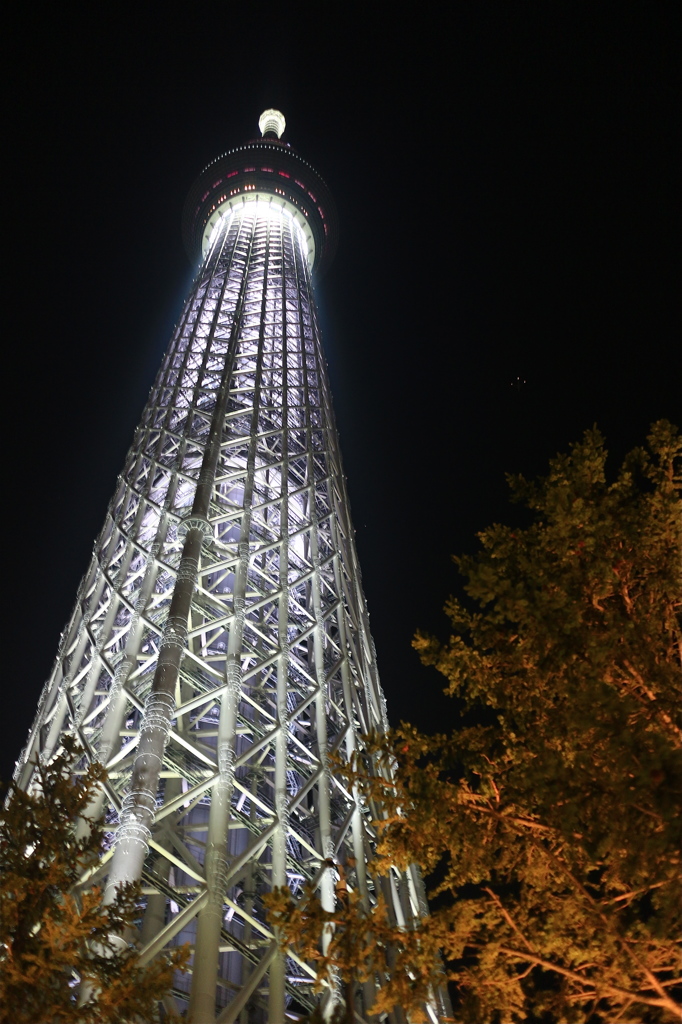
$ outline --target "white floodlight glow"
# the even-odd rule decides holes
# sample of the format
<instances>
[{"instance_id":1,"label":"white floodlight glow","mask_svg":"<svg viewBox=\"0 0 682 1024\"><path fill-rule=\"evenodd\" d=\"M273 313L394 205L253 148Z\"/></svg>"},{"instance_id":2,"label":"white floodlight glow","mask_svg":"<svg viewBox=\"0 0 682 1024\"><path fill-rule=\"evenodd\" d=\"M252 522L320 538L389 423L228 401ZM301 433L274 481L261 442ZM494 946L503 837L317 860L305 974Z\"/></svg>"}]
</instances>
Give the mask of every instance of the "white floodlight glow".
<instances>
[{"instance_id":1,"label":"white floodlight glow","mask_svg":"<svg viewBox=\"0 0 682 1024\"><path fill-rule=\"evenodd\" d=\"M259 191L253 192L239 193L227 199L214 210L205 226L202 244L202 252L204 256L209 252L217 237L214 233L222 218L231 212L238 213L246 208L250 211L256 212L259 217L279 216L284 213L293 219L304 237L308 264L311 270L315 261L316 247L310 224L300 209L281 196Z\"/></svg>"},{"instance_id":2,"label":"white floodlight glow","mask_svg":"<svg viewBox=\"0 0 682 1024\"><path fill-rule=\"evenodd\" d=\"M223 219L226 218L231 217L234 211L232 207L229 209L224 211L215 222L210 232L210 235L206 244L206 251L211 250L220 233L220 230L223 225Z\"/></svg>"},{"instance_id":3,"label":"white floodlight glow","mask_svg":"<svg viewBox=\"0 0 682 1024\"><path fill-rule=\"evenodd\" d=\"M262 135L269 133L273 133L280 139L286 127L285 117L280 111L271 108L266 110L261 114L258 124Z\"/></svg>"}]
</instances>

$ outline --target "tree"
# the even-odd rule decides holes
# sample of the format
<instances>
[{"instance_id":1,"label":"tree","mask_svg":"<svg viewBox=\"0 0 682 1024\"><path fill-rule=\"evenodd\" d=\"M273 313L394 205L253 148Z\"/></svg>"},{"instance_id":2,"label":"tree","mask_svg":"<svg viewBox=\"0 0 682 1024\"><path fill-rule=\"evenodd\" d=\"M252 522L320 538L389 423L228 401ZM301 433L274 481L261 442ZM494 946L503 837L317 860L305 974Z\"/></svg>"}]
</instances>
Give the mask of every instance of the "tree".
<instances>
[{"instance_id":1,"label":"tree","mask_svg":"<svg viewBox=\"0 0 682 1024\"><path fill-rule=\"evenodd\" d=\"M277 888L264 899L271 921L279 933L283 947L292 946L317 968L315 990L333 992L335 1000L330 1012L317 1009L309 1020L314 1024L326 1020L333 1024L352 1024L355 1020L355 995L357 987L371 981L371 1005L365 1006L365 1013L374 1017L392 1011L396 1005L410 1009L412 1022L427 1022L425 1004L432 999L434 986L444 983L444 975L439 968L440 938L437 933L397 929L391 923L386 904L378 886L378 896L374 906L366 908L359 893L348 884L347 870L355 866L350 857L346 864L327 860L327 869L336 875L334 911L325 909L314 887L307 885L297 901L286 887Z\"/></svg>"},{"instance_id":2,"label":"tree","mask_svg":"<svg viewBox=\"0 0 682 1024\"><path fill-rule=\"evenodd\" d=\"M135 885L122 889L113 903L103 908L100 888L78 889L78 882L86 866L98 856L103 834L95 821L85 837L77 837L75 822L84 815L98 785L106 778L102 765L89 765L82 775L72 773L83 754L67 737L63 751L48 764L37 764L37 787L29 792L11 786L0 826L0 1020L18 1024L101 1024L157 1019L157 1005L170 988L175 970L184 968L188 954L184 947L141 968L135 947L123 938L139 914L139 890ZM89 991L88 997L79 1006L79 992Z\"/></svg>"},{"instance_id":3,"label":"tree","mask_svg":"<svg viewBox=\"0 0 682 1024\"><path fill-rule=\"evenodd\" d=\"M480 552L454 560L465 580L466 598L445 605L454 632L446 642L418 633L414 644L425 664L435 666L447 679L459 722L451 735L426 736L406 723L386 737L370 738L355 777L384 807L376 871L418 863L431 882L432 918L414 927L408 969L418 1004L429 981L437 981L434 941L442 948L456 999L456 1016L466 1022L651 1022L680 1020L682 984L679 938L682 924L682 887L680 879L682 768L682 691L680 437L669 423L652 426L647 448L630 452L612 482L607 481L605 444L596 429L551 462L548 477L535 483L510 477L513 498L531 510L531 521L520 527L493 526L479 534ZM382 998L398 1002L398 987L406 980L392 977ZM393 767L392 781L380 770L382 763Z\"/></svg>"},{"instance_id":4,"label":"tree","mask_svg":"<svg viewBox=\"0 0 682 1024\"><path fill-rule=\"evenodd\" d=\"M294 945L301 955L315 964L317 969L316 990L321 992L326 982L329 991L335 992L337 980L342 982L344 1005L338 1002L333 1008L331 1016L333 1024L354 1024L354 986L357 981L365 981L369 976L377 946L376 935L369 937L359 894L348 889L343 865L330 860L325 868L337 875L334 911L325 910L313 887L307 885L299 902L292 900L290 891L285 887L281 887L266 895L265 902L270 919L278 930L284 934L286 945ZM311 1020L323 1020L323 1013L317 1013Z\"/></svg>"}]
</instances>

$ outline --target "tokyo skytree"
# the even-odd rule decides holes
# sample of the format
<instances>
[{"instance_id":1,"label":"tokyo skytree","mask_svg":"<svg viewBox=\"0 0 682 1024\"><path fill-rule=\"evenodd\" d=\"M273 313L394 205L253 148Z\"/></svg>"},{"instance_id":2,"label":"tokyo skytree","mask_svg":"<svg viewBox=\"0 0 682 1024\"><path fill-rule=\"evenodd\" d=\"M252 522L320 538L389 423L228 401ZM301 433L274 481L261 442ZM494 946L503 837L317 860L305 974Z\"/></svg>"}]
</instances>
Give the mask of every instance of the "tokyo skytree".
<instances>
[{"instance_id":1,"label":"tokyo skytree","mask_svg":"<svg viewBox=\"0 0 682 1024\"><path fill-rule=\"evenodd\" d=\"M280 111L266 110L259 120L262 137L231 149L208 165L192 186L183 215L183 239L198 270L142 416L84 577L14 779L29 789L36 760L56 756L67 733L75 737L90 762L101 762L109 773L94 811L104 814L105 838L101 860L83 874L82 885L103 885L106 899L125 881L139 881L145 905L137 942L143 964L174 944L191 944L190 972L178 974L168 1004L195 1024L281 1024L309 1013L324 996L313 993L314 969L291 950L280 952L261 899L272 887L287 885L295 895L312 883L328 910L335 906L335 864L350 862L346 876L369 908L382 891L395 924L408 927L427 912L422 883L415 868L380 881L372 878L373 816L360 794L330 766L330 754L351 758L364 733L387 730L387 718L364 597L311 282L332 262L337 238L336 208L324 180L281 138L286 123ZM355 1014L360 1023L371 1015L371 986L357 991ZM434 1002L429 1011L434 1021L442 1014Z\"/></svg>"}]
</instances>

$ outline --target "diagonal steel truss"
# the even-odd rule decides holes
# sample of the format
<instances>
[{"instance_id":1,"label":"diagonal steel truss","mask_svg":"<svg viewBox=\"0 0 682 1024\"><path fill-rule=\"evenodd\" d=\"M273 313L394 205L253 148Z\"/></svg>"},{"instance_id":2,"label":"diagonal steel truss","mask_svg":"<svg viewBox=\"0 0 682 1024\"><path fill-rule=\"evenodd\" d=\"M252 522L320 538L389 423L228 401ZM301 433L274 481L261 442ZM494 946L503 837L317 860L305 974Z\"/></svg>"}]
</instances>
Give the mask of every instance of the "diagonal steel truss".
<instances>
[{"instance_id":1,"label":"diagonal steel truss","mask_svg":"<svg viewBox=\"0 0 682 1024\"><path fill-rule=\"evenodd\" d=\"M147 904L139 939L145 963L167 945L189 941L194 951L191 973L177 978L174 1000L195 1022L278 1021L314 1006L311 968L292 953L281 956L263 910L262 895L274 885L318 884L327 907L334 906L334 878L324 859L356 859L351 879L369 906L378 897L370 863L375 840L369 807L328 766L330 751L350 757L364 732L388 727L358 566L303 233L284 207L258 200L231 208L219 221L148 401L99 538L17 771L21 786L30 786L33 760L54 755L65 732L76 734L90 759L105 763L109 777L92 810L103 810L108 829L101 862L83 878L83 885L108 878L107 893L127 879L141 879ZM397 922L406 925L427 911L417 871L384 879L384 895Z\"/></svg>"}]
</instances>

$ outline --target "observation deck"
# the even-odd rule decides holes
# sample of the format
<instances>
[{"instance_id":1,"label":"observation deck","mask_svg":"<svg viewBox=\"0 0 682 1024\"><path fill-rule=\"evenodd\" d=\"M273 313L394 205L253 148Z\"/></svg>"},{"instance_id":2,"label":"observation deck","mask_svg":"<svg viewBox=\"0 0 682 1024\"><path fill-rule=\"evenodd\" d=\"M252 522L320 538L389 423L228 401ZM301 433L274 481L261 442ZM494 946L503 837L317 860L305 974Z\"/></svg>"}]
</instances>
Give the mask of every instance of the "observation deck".
<instances>
[{"instance_id":1,"label":"observation deck","mask_svg":"<svg viewBox=\"0 0 682 1024\"><path fill-rule=\"evenodd\" d=\"M191 260L195 262L203 255L216 222L229 208L254 200L273 202L287 209L301 226L307 240L309 264L318 278L326 272L335 254L338 237L337 213L330 191L318 172L293 149L279 138L284 128L284 118L278 111L268 110L261 116L260 125L263 138L249 141L228 151L211 162L193 183L184 206L182 221L183 241Z\"/></svg>"}]
</instances>

